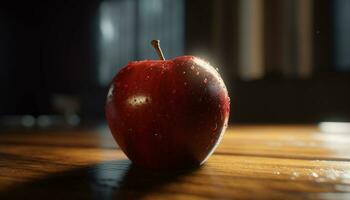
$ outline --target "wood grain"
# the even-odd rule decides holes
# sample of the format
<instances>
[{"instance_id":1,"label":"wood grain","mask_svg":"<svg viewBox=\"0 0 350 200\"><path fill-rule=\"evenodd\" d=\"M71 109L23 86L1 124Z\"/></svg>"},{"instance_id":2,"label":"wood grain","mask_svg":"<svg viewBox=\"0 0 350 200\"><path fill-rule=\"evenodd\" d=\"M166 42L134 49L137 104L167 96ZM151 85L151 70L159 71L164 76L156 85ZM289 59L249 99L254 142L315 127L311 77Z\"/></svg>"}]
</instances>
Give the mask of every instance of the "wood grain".
<instances>
[{"instance_id":1,"label":"wood grain","mask_svg":"<svg viewBox=\"0 0 350 200\"><path fill-rule=\"evenodd\" d=\"M350 135L329 133L320 133L316 126L238 126L229 128L221 144L205 165L197 169L176 171L152 171L141 169L132 165L121 151L117 148L113 139L106 128L91 129L87 131L56 132L17 132L0 135L0 199L350 199Z\"/></svg>"}]
</instances>

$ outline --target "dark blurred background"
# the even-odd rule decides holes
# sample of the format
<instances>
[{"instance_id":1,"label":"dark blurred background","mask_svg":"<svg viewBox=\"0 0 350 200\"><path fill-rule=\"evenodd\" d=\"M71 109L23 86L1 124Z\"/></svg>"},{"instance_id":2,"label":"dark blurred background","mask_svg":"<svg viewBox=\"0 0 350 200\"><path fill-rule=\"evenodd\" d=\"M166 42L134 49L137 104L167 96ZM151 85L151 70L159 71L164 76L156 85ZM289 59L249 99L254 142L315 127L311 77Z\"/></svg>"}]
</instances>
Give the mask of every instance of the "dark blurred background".
<instances>
[{"instance_id":1,"label":"dark blurred background","mask_svg":"<svg viewBox=\"0 0 350 200\"><path fill-rule=\"evenodd\" d=\"M231 123L315 123L323 121L350 121L350 0L175 0L100 0L82 1L53 0L44 2L30 1L19 1L0 4L0 127L47 127L53 125L75 126L79 124L104 121L104 103L109 82L121 67L131 60L157 59L155 54L149 43L151 39L160 38L163 50L168 58L189 54L201 57L218 67L228 87L231 98Z\"/></svg>"}]
</instances>

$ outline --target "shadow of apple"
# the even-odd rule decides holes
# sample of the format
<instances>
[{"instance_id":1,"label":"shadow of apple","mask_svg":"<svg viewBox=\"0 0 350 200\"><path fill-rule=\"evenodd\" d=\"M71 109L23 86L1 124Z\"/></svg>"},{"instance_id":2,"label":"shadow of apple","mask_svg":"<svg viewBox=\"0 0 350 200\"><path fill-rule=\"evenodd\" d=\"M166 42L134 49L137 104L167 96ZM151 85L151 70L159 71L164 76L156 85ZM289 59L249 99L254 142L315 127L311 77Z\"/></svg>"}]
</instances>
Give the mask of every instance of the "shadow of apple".
<instances>
[{"instance_id":1,"label":"shadow of apple","mask_svg":"<svg viewBox=\"0 0 350 200\"><path fill-rule=\"evenodd\" d=\"M92 166L84 167L51 175L41 179L23 184L9 190L0 194L0 199L139 199L150 193L157 193L158 190L164 186L170 183L176 182L180 177L189 174L195 170L195 169L188 170L158 171L143 169L131 164L129 160L119 160L102 163Z\"/></svg>"}]
</instances>

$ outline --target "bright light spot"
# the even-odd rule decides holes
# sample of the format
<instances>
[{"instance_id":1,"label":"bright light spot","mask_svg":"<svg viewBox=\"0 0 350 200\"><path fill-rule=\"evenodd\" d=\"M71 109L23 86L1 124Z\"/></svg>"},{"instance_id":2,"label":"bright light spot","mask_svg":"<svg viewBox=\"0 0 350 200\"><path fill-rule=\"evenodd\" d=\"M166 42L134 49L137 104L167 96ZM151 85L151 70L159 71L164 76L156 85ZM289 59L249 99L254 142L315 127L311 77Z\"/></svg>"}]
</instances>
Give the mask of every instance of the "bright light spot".
<instances>
[{"instance_id":1,"label":"bright light spot","mask_svg":"<svg viewBox=\"0 0 350 200\"><path fill-rule=\"evenodd\" d=\"M193 60L197 65L201 66L208 71L214 74L217 74L217 71L207 62L201 59L195 57Z\"/></svg>"},{"instance_id":2,"label":"bright light spot","mask_svg":"<svg viewBox=\"0 0 350 200\"><path fill-rule=\"evenodd\" d=\"M100 27L103 39L105 39L107 41L112 41L114 37L115 33L114 27L112 22L110 18L104 17L102 17L100 25Z\"/></svg>"},{"instance_id":3,"label":"bright light spot","mask_svg":"<svg viewBox=\"0 0 350 200\"><path fill-rule=\"evenodd\" d=\"M108 91L107 98L107 102L110 102L112 99L113 98L114 84L111 84L111 85Z\"/></svg>"},{"instance_id":4,"label":"bright light spot","mask_svg":"<svg viewBox=\"0 0 350 200\"><path fill-rule=\"evenodd\" d=\"M26 116L23 116L21 120L21 124L26 127L31 127L35 125L35 118L33 116L29 115L24 115Z\"/></svg>"},{"instance_id":5,"label":"bright light spot","mask_svg":"<svg viewBox=\"0 0 350 200\"><path fill-rule=\"evenodd\" d=\"M323 122L319 123L320 132L327 133L350 133L350 123L344 122Z\"/></svg>"},{"instance_id":6,"label":"bright light spot","mask_svg":"<svg viewBox=\"0 0 350 200\"><path fill-rule=\"evenodd\" d=\"M137 96L133 96L129 98L128 97L127 103L134 107L141 106L150 102L151 99L149 99L151 98L143 95L135 95Z\"/></svg>"}]
</instances>

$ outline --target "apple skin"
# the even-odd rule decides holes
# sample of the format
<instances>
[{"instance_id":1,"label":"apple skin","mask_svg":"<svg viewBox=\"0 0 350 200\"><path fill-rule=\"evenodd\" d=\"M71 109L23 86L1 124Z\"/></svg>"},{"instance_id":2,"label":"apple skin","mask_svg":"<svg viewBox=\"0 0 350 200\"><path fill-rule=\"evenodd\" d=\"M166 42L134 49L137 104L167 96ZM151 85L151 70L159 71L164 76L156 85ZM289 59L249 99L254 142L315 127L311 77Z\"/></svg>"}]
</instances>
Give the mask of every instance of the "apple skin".
<instances>
[{"instance_id":1,"label":"apple skin","mask_svg":"<svg viewBox=\"0 0 350 200\"><path fill-rule=\"evenodd\" d=\"M226 129L229 117L230 101L226 87L218 72L206 62L193 56L182 56L171 60L151 60L131 62L120 70L111 83L107 98L105 111L108 124L114 138L122 150L133 163L144 168L157 169L171 169L197 167L204 163L213 152L220 141Z\"/></svg>"}]
</instances>

